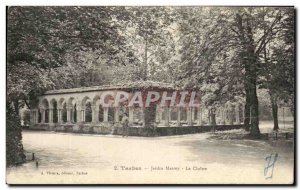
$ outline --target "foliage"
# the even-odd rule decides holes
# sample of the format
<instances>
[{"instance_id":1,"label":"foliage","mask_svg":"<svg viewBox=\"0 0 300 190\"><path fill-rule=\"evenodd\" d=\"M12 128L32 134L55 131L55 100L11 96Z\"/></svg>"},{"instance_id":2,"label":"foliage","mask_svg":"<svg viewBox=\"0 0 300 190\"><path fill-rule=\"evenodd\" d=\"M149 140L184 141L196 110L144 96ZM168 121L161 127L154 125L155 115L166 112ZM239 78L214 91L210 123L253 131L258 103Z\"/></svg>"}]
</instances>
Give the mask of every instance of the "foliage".
<instances>
[{"instance_id":1,"label":"foliage","mask_svg":"<svg viewBox=\"0 0 300 190\"><path fill-rule=\"evenodd\" d=\"M246 118L244 123L248 126L250 115L254 118L251 128L251 133L259 135L259 106L257 88L268 89L272 98L276 96L276 102L284 102L292 106L294 105L294 14L293 9L286 7L140 7L29 7L8 7L7 15L7 105L13 105L14 111L18 114L18 108L26 104L30 106L28 100L33 103L36 96L49 89L72 88L86 86L96 86L105 84L128 83L139 81L155 81L173 83L187 88L200 89L203 103L210 109L218 106L222 106L227 102L246 102L245 111ZM262 100L265 104L264 109L270 102ZM16 136L20 135L17 128Z\"/></svg>"},{"instance_id":2,"label":"foliage","mask_svg":"<svg viewBox=\"0 0 300 190\"><path fill-rule=\"evenodd\" d=\"M293 72L291 68L282 70L283 68L275 68L276 72L263 68L262 64L263 50L270 41L276 41L280 32L287 31L295 31L291 27L293 24L291 17L287 18L283 16L284 12L292 12L291 8L278 8L270 7L246 8L242 7L226 8L183 7L176 10L179 16L181 33L182 59L181 72L178 73L178 81L182 84L188 87L198 87L202 89L203 96L203 100L207 106L212 105L224 104L227 101L241 99L237 97L245 97L246 104L245 109L246 120L243 122L247 125L251 114L252 119L251 132L254 135L259 134L259 120L258 101L256 89L260 84L260 78L266 75L283 75L285 71L289 76L285 77L291 82L289 84L293 85L293 78L289 72ZM289 42L283 43L282 47L286 48L290 46ZM287 86L291 95L293 90L292 86ZM278 53L278 58L282 59L284 57ZM277 52L276 48L272 48L272 52ZM287 39L293 40L291 34ZM294 53L290 48L290 56ZM294 59L289 58L292 64ZM284 53L281 48L279 52ZM280 81L273 81L276 84Z\"/></svg>"},{"instance_id":3,"label":"foliage","mask_svg":"<svg viewBox=\"0 0 300 190\"><path fill-rule=\"evenodd\" d=\"M8 105L6 111L6 165L9 166L17 164L19 164L25 161L25 156L23 152L23 147L21 141L22 138L21 133L21 126L19 117L14 111L11 106Z\"/></svg>"}]
</instances>

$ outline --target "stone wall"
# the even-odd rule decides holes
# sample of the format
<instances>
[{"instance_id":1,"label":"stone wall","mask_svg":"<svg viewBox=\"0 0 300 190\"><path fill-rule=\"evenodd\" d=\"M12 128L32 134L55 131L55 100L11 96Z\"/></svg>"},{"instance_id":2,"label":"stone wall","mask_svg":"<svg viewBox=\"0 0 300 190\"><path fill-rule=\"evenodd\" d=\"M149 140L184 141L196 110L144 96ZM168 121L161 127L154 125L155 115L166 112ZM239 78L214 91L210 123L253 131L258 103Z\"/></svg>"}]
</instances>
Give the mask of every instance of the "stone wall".
<instances>
[{"instance_id":1,"label":"stone wall","mask_svg":"<svg viewBox=\"0 0 300 190\"><path fill-rule=\"evenodd\" d=\"M166 136L179 135L199 133L214 131L222 131L227 130L238 129L243 128L243 125L219 125L215 126L208 125L204 126L196 126L174 127L159 127L155 128L139 127L128 127L128 136L143 136L147 137L147 136L151 137L158 136ZM106 134L117 135L123 135L123 128L119 125L113 125L109 123L105 125L100 125L94 126L86 124L78 125L67 124L54 126L50 126L46 124L42 125L38 125L29 129L33 130L44 130L48 131L67 132L74 133L97 134L103 134L108 135Z\"/></svg>"}]
</instances>

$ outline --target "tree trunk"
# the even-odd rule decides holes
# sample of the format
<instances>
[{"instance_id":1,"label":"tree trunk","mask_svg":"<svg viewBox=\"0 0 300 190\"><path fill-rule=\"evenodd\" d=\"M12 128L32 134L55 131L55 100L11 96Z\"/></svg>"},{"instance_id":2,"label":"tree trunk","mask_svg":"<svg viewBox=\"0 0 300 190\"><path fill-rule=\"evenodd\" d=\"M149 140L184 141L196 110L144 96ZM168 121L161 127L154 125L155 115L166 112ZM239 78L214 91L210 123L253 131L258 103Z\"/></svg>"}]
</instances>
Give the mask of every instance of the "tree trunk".
<instances>
[{"instance_id":1,"label":"tree trunk","mask_svg":"<svg viewBox=\"0 0 300 190\"><path fill-rule=\"evenodd\" d=\"M246 94L246 100L245 119L248 118L250 119L250 115L251 113L251 125L250 134L257 137L260 133L259 128L259 117L258 102L256 89L257 71L258 67L257 56L256 54L252 28L251 21L251 17L250 19L247 15L245 19L241 14L236 14L236 19L238 27L240 34L240 39L243 45L243 51L241 55L242 62L245 69L245 79L244 83ZM249 121L245 121L245 127L248 122ZM250 110L250 113L247 112Z\"/></svg>"},{"instance_id":2,"label":"tree trunk","mask_svg":"<svg viewBox=\"0 0 300 190\"><path fill-rule=\"evenodd\" d=\"M251 102L251 125L250 134L254 136L260 135L259 124L259 112L258 101L256 89L256 85L255 88L250 90Z\"/></svg>"},{"instance_id":3,"label":"tree trunk","mask_svg":"<svg viewBox=\"0 0 300 190\"><path fill-rule=\"evenodd\" d=\"M253 48L251 52L250 50L250 54L249 58L248 63L250 67L249 72L246 72L246 75L249 80L249 83L246 84L250 85L247 87L249 90L250 103L251 109L250 107L251 119L251 125L250 134L254 136L256 136L260 135L259 124L259 110L257 94L256 88L257 72L257 61L256 57L254 53L254 49Z\"/></svg>"},{"instance_id":4,"label":"tree trunk","mask_svg":"<svg viewBox=\"0 0 300 190\"><path fill-rule=\"evenodd\" d=\"M249 131L250 129L250 99L249 92L250 91L246 90L246 101L244 113L244 126L246 131Z\"/></svg>"},{"instance_id":5,"label":"tree trunk","mask_svg":"<svg viewBox=\"0 0 300 190\"><path fill-rule=\"evenodd\" d=\"M251 109L251 99L250 90L249 88L251 84L250 79L249 72L250 74L250 66L247 60L244 59L243 62L243 63L245 70L244 86L245 90L246 101L244 113L244 126L246 131L250 131L250 127L251 127L250 123ZM246 51L243 55L244 58L247 55Z\"/></svg>"},{"instance_id":6,"label":"tree trunk","mask_svg":"<svg viewBox=\"0 0 300 190\"><path fill-rule=\"evenodd\" d=\"M271 93L270 92L270 96L272 108L272 112L274 124L273 130L276 131L279 129L278 120L278 109L277 100L275 96Z\"/></svg>"}]
</instances>

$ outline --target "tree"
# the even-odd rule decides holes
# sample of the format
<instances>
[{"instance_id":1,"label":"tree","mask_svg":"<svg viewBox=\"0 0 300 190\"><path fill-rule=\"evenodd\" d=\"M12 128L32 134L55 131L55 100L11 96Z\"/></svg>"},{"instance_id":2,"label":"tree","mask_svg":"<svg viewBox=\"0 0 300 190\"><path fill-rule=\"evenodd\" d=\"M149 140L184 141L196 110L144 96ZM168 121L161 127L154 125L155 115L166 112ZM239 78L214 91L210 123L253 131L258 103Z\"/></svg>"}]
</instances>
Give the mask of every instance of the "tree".
<instances>
[{"instance_id":1,"label":"tree","mask_svg":"<svg viewBox=\"0 0 300 190\"><path fill-rule=\"evenodd\" d=\"M13 156L18 157L22 150L18 147L21 143L21 133L19 117L19 108L24 102L30 108L29 100L35 103L35 98L46 90L53 88L57 85L57 81L50 77L51 72L56 68L60 67L65 64L70 56L76 57L76 52L87 52L94 51L94 54L103 55L109 55L112 59L122 51L121 47L124 40L120 34L115 17L119 15L122 20L123 7L116 8L114 7L9 7L7 10L7 47L7 95L6 102L8 114L7 120L8 124L7 149L13 152L8 154L7 160L11 160ZM10 140L13 136L15 136L14 140ZM7 162L13 164L16 162Z\"/></svg>"},{"instance_id":2,"label":"tree","mask_svg":"<svg viewBox=\"0 0 300 190\"><path fill-rule=\"evenodd\" d=\"M251 135L256 136L260 134L259 125L259 113L257 93L257 81L260 74L261 64L261 57L264 48L269 41L275 38L276 34L282 29L278 27L282 16L282 9L270 7L266 8L261 7L257 8L242 8L236 7L234 8L193 8L192 11L182 11L183 21L182 25L185 42L183 48L188 54L183 53L184 62L186 62L185 68L187 68L187 72L184 73L182 78L189 78L185 76L197 75L199 79L198 83L201 84L213 64L220 56L230 52L232 60L232 67L236 67L243 74L239 80L243 80L244 91L246 99L245 112L245 122L246 130L250 130ZM201 68L194 70L190 68L197 68L197 66ZM250 119L251 114L251 129L249 124ZM187 28L192 28L189 30L184 30Z\"/></svg>"},{"instance_id":3,"label":"tree","mask_svg":"<svg viewBox=\"0 0 300 190\"><path fill-rule=\"evenodd\" d=\"M229 29L228 30L227 22L221 20L222 14L220 15L221 10L217 8L215 9L199 7L194 7L192 8L180 8L177 10L179 14L180 43L181 47L181 63L180 68L176 76L178 76L178 82L186 88L198 88L201 92L203 104L213 113L214 109L223 105L228 101L236 100L238 97L243 95L243 84L239 81L243 75L243 69L239 60L236 56L235 42ZM211 114L211 120L214 120L215 115Z\"/></svg>"},{"instance_id":4,"label":"tree","mask_svg":"<svg viewBox=\"0 0 300 190\"><path fill-rule=\"evenodd\" d=\"M156 72L163 67L173 57L175 50L175 44L173 39L171 21L172 16L169 8L161 7L126 7L129 16L129 20L125 20L124 26L126 26L124 34L123 34L126 39L127 44L126 47L130 56L131 62L125 63L125 67L129 66L135 69L134 76L133 80L152 80Z\"/></svg>"},{"instance_id":5,"label":"tree","mask_svg":"<svg viewBox=\"0 0 300 190\"><path fill-rule=\"evenodd\" d=\"M294 10L290 9L283 9L281 13L282 17L281 21L278 26L280 30L276 35L274 39L270 40L264 47L263 62L262 64L263 72L261 72L260 84L260 88L264 88L268 89L270 96L270 100L272 109L272 113L274 122L274 130L279 130L278 119L278 106L279 102L285 102L294 105L294 79L295 81L294 71Z\"/></svg>"}]
</instances>

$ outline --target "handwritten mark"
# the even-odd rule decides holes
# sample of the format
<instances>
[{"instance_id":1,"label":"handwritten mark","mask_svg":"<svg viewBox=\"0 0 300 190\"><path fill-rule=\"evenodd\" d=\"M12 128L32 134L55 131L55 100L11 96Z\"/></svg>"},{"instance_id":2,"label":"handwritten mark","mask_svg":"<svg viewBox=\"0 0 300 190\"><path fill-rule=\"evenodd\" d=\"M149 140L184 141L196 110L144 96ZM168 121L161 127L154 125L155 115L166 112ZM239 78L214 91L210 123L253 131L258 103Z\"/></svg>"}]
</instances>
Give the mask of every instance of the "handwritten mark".
<instances>
[{"instance_id":1,"label":"handwritten mark","mask_svg":"<svg viewBox=\"0 0 300 190\"><path fill-rule=\"evenodd\" d=\"M266 162L264 170L264 173L265 179L268 179L273 177L273 173L274 167L278 157L278 154L277 153L273 154L273 153L269 156L268 156L265 158Z\"/></svg>"}]
</instances>

